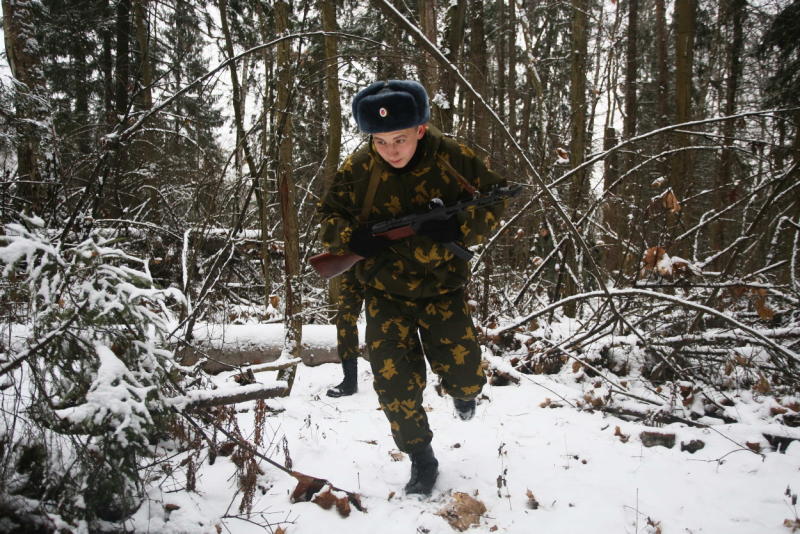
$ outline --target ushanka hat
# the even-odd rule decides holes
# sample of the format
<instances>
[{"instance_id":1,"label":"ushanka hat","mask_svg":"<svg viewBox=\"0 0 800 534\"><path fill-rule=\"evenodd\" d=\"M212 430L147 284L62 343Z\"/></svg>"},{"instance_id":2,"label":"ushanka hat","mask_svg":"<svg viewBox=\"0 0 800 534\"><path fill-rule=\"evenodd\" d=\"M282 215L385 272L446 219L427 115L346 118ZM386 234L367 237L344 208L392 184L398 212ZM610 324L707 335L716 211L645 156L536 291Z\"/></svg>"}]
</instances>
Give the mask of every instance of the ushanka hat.
<instances>
[{"instance_id":1,"label":"ushanka hat","mask_svg":"<svg viewBox=\"0 0 800 534\"><path fill-rule=\"evenodd\" d=\"M430 120L430 108L426 91L422 85L415 81L409 80L389 80L376 82L362 90L354 97L352 104L353 115L359 128L362 132L371 134L395 131L409 128L423 124Z\"/></svg>"}]
</instances>

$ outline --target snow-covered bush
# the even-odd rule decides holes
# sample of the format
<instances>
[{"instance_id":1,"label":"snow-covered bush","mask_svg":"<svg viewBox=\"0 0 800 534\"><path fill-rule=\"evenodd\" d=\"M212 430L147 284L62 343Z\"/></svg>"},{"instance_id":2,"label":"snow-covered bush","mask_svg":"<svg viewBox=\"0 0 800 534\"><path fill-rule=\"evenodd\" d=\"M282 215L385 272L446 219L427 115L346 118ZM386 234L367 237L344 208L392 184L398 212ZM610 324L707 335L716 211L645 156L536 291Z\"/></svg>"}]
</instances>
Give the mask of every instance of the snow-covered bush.
<instances>
[{"instance_id":1,"label":"snow-covered bush","mask_svg":"<svg viewBox=\"0 0 800 534\"><path fill-rule=\"evenodd\" d=\"M184 302L180 291L154 288L145 262L121 251L110 239L91 236L76 244L65 244L52 237L40 219L30 218L7 226L0 240L0 264L3 276L28 297L28 324L22 326L27 335L0 353L0 376L7 387L2 399L5 408L22 416L11 421L6 415L2 432L5 492L48 504L58 504L54 512L69 521L94 520L119 521L134 511L140 502L140 462L152 454L152 445L164 432L170 416L165 400L172 394L169 377L173 354L165 348L169 329L170 307Z\"/></svg>"}]
</instances>

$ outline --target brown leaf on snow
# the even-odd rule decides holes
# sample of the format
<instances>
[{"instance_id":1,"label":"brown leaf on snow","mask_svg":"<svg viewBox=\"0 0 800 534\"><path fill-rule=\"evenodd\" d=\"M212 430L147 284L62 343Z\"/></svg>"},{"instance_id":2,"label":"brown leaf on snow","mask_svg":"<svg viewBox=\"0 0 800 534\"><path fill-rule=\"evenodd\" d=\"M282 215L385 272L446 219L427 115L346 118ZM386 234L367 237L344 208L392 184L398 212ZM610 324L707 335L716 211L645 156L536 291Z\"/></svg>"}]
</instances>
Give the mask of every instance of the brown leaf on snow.
<instances>
[{"instance_id":1,"label":"brown leaf on snow","mask_svg":"<svg viewBox=\"0 0 800 534\"><path fill-rule=\"evenodd\" d=\"M401 452L396 450L388 451L392 461L401 461L404 459L405 455Z\"/></svg>"},{"instance_id":2,"label":"brown leaf on snow","mask_svg":"<svg viewBox=\"0 0 800 534\"><path fill-rule=\"evenodd\" d=\"M437 513L447 521L453 529L462 532L473 526L480 525L480 519L487 510L485 505L480 501L472 497L468 494L460 492L454 492L452 501Z\"/></svg>"},{"instance_id":3,"label":"brown leaf on snow","mask_svg":"<svg viewBox=\"0 0 800 534\"><path fill-rule=\"evenodd\" d=\"M760 443L756 442L745 442L745 444L748 448L749 449L753 451L753 452L760 453L762 448Z\"/></svg>"},{"instance_id":4,"label":"brown leaf on snow","mask_svg":"<svg viewBox=\"0 0 800 534\"><path fill-rule=\"evenodd\" d=\"M325 486L325 481L314 477L299 474L295 476L298 480L298 483L290 497L291 502L307 502L311 500L313 496Z\"/></svg>"},{"instance_id":5,"label":"brown leaf on snow","mask_svg":"<svg viewBox=\"0 0 800 534\"><path fill-rule=\"evenodd\" d=\"M539 508L539 503L535 497L531 490L528 489L526 493L527 499L527 504L528 508L535 510Z\"/></svg>"},{"instance_id":6,"label":"brown leaf on snow","mask_svg":"<svg viewBox=\"0 0 800 534\"><path fill-rule=\"evenodd\" d=\"M275 530L275 534L286 534L286 530L281 527L278 527L276 531Z\"/></svg>"},{"instance_id":7,"label":"brown leaf on snow","mask_svg":"<svg viewBox=\"0 0 800 534\"><path fill-rule=\"evenodd\" d=\"M622 433L621 428L617 425L615 429L614 436L619 436L621 443L625 443L629 440L630 436Z\"/></svg>"},{"instance_id":8,"label":"brown leaf on snow","mask_svg":"<svg viewBox=\"0 0 800 534\"><path fill-rule=\"evenodd\" d=\"M323 492L317 493L311 501L324 509L328 510L335 506L337 510L342 517L348 517L351 511L347 496L337 496L332 492L330 486Z\"/></svg>"},{"instance_id":9,"label":"brown leaf on snow","mask_svg":"<svg viewBox=\"0 0 800 534\"><path fill-rule=\"evenodd\" d=\"M642 271L650 271L655 270L656 266L666 253L666 251L663 247L655 246L647 249L643 255L642 260Z\"/></svg>"},{"instance_id":10,"label":"brown leaf on snow","mask_svg":"<svg viewBox=\"0 0 800 534\"><path fill-rule=\"evenodd\" d=\"M784 526L791 529L791 532L795 532L799 530L800 530L800 519L796 518L794 519L785 519L783 523L783 527Z\"/></svg>"},{"instance_id":11,"label":"brown leaf on snow","mask_svg":"<svg viewBox=\"0 0 800 534\"><path fill-rule=\"evenodd\" d=\"M327 510L331 508L335 503L336 505L337 497L331 492L330 487L323 492L317 493L312 500L312 502Z\"/></svg>"},{"instance_id":12,"label":"brown leaf on snow","mask_svg":"<svg viewBox=\"0 0 800 534\"><path fill-rule=\"evenodd\" d=\"M754 305L759 316L762 320L767 321L774 319L775 312L770 308L766 304L766 291L762 289L763 293L759 292L754 298Z\"/></svg>"}]
</instances>

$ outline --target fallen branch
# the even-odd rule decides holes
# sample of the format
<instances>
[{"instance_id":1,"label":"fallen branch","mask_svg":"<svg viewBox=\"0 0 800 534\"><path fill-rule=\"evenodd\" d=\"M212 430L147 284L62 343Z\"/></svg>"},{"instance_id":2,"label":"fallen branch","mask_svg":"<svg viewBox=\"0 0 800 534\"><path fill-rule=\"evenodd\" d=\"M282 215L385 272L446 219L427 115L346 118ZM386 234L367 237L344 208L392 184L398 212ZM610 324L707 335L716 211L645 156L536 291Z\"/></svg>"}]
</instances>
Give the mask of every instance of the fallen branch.
<instances>
[{"instance_id":1,"label":"fallen branch","mask_svg":"<svg viewBox=\"0 0 800 534\"><path fill-rule=\"evenodd\" d=\"M231 389L219 390L198 390L189 392L185 395L172 400L171 403L182 408L205 408L255 400L288 396L288 386L284 383L278 382L271 384L249 384Z\"/></svg>"},{"instance_id":2,"label":"fallen branch","mask_svg":"<svg viewBox=\"0 0 800 534\"><path fill-rule=\"evenodd\" d=\"M311 476L288 468L259 452L251 443L227 430L220 424L199 414L205 419L205 423L213 427L227 438L265 462L296 479L298 483L291 496L292 502L303 501L311 501L320 490L328 486L331 490L344 493L347 497L348 502L361 512L367 512L366 508L362 505L360 495L357 493L344 490L335 486L326 479ZM214 443L195 420L186 413L176 409L176 413L180 414L210 445Z\"/></svg>"}]
</instances>

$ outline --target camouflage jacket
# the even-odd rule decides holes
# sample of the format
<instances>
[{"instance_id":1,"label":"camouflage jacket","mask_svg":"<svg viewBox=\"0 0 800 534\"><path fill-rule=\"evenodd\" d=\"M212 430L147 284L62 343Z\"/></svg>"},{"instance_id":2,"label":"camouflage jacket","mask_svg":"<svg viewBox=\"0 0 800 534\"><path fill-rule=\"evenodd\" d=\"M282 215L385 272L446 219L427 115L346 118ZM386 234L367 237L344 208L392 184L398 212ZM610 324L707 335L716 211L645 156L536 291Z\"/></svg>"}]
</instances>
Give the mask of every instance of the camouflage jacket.
<instances>
[{"instance_id":1,"label":"camouflage jacket","mask_svg":"<svg viewBox=\"0 0 800 534\"><path fill-rule=\"evenodd\" d=\"M320 236L323 247L335 254L345 254L351 233L357 227L373 167L377 164L380 177L373 203L366 223L370 224L428 210L429 200L439 198L447 205L472 197L464 185L440 159L444 159L476 189L483 193L496 185L505 185L505 180L491 170L468 148L445 136L437 129L430 126L417 149L423 151L414 168L399 173L384 162L370 143L349 156L337 173L330 189L320 205ZM392 246L378 255L356 264L357 276L367 285L388 293L408 298L424 298L447 293L465 285L469 275L468 262L455 256L441 245L424 236L414 236L394 242ZM499 203L487 208L471 208L459 215L463 245L469 247L483 242L496 227L505 204Z\"/></svg>"}]
</instances>

